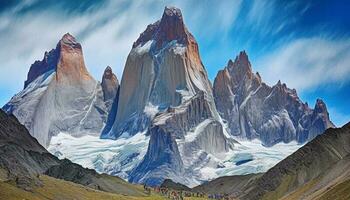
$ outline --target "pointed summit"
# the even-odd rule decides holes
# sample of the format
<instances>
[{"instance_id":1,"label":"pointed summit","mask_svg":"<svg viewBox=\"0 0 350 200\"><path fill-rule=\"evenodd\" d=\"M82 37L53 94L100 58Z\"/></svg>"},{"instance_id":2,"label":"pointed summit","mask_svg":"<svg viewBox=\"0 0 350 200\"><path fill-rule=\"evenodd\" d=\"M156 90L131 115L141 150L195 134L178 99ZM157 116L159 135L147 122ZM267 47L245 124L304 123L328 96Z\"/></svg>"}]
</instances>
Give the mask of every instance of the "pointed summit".
<instances>
[{"instance_id":1,"label":"pointed summit","mask_svg":"<svg viewBox=\"0 0 350 200\"><path fill-rule=\"evenodd\" d=\"M248 60L248 56L245 51L244 49L243 52L242 50L236 58L235 61L237 63L239 63L247 65L249 64L250 66L249 58Z\"/></svg>"},{"instance_id":2,"label":"pointed summit","mask_svg":"<svg viewBox=\"0 0 350 200\"><path fill-rule=\"evenodd\" d=\"M134 44L126 63L120 85L120 93L118 101L118 110L116 120L112 129L107 132L112 136L105 137L119 137L120 133L127 130L129 134L134 134L146 128L150 122L150 117L143 112L148 109L148 105L153 105L156 107L165 108L169 106L177 106L182 103L184 94L183 91L189 96L193 96L200 91L205 91L208 96L212 96L212 89L205 69L200 58L198 50L198 46L193 36L189 33L184 24L182 15L179 9L171 7L165 7L161 20L147 26L146 30L141 34ZM140 117L135 117L136 112Z\"/></svg>"},{"instance_id":3,"label":"pointed summit","mask_svg":"<svg viewBox=\"0 0 350 200\"><path fill-rule=\"evenodd\" d=\"M328 113L326 105L322 99L317 99L316 102L314 110L316 113Z\"/></svg>"},{"instance_id":4,"label":"pointed summit","mask_svg":"<svg viewBox=\"0 0 350 200\"><path fill-rule=\"evenodd\" d=\"M159 25L159 29L156 36L157 40L157 46L160 47L165 43L175 40L179 43L184 44L188 44L188 34L184 24L182 14L180 9L173 7L165 7L163 15Z\"/></svg>"},{"instance_id":5,"label":"pointed summit","mask_svg":"<svg viewBox=\"0 0 350 200\"><path fill-rule=\"evenodd\" d=\"M267 146L271 146L279 142L288 142L295 140L301 143L311 140L326 129L334 126L329 118L325 103L321 99L317 100L315 108L311 109L300 100L295 89L289 89L286 84L279 81L272 87L264 83L259 73L253 73L249 59L245 51L241 51L233 62L230 60L224 70L219 71L215 79L213 86L213 90L216 106L222 118L226 120L232 135L237 135L251 139L258 138Z\"/></svg>"},{"instance_id":6,"label":"pointed summit","mask_svg":"<svg viewBox=\"0 0 350 200\"><path fill-rule=\"evenodd\" d=\"M43 146L49 145L52 136L56 135L60 132L64 132L76 136L87 134L99 134L105 122L107 113L107 103L103 101L102 87L89 73L85 66L82 47L73 36L67 33L58 41L55 49L49 52L45 52L44 57L41 61L36 61L30 68L27 79L25 82L25 89L13 97L4 107L7 112L15 115L19 120Z\"/></svg>"},{"instance_id":7,"label":"pointed summit","mask_svg":"<svg viewBox=\"0 0 350 200\"><path fill-rule=\"evenodd\" d=\"M80 81L89 80L93 79L87 70L85 66L82 48L81 44L76 41L75 37L68 33L66 33L58 43L55 51L59 51L59 61L56 68L56 79L61 83L75 84Z\"/></svg>"},{"instance_id":8,"label":"pointed summit","mask_svg":"<svg viewBox=\"0 0 350 200\"><path fill-rule=\"evenodd\" d=\"M119 86L119 82L116 75L113 72L111 67L109 66L107 66L105 70L102 78L102 82L101 84L103 92L104 97L104 101L106 101L113 100L115 97Z\"/></svg>"},{"instance_id":9,"label":"pointed summit","mask_svg":"<svg viewBox=\"0 0 350 200\"><path fill-rule=\"evenodd\" d=\"M69 46L69 47L81 49L82 48L80 44L76 41L75 37L70 34L71 33L68 33L64 34L62 38L59 42L57 46L61 45L60 46L62 47L63 46Z\"/></svg>"},{"instance_id":10,"label":"pointed summit","mask_svg":"<svg viewBox=\"0 0 350 200\"><path fill-rule=\"evenodd\" d=\"M229 60L228 65L227 67L232 74L235 74L236 79L239 80L246 76L247 75L250 80L254 75L252 71L251 64L249 60L248 56L245 51L241 51L238 56L237 55L233 63L232 64L232 60Z\"/></svg>"},{"instance_id":11,"label":"pointed summit","mask_svg":"<svg viewBox=\"0 0 350 200\"><path fill-rule=\"evenodd\" d=\"M76 41L75 37L66 32L56 45L56 48L44 53L44 57L41 61L37 60L31 66L27 76L27 79L24 84L24 89L33 81L40 76L44 74L53 70L57 72L56 76L57 80L65 79L66 76L76 80L85 79L92 79L85 66L83 57L82 46Z\"/></svg>"},{"instance_id":12,"label":"pointed summit","mask_svg":"<svg viewBox=\"0 0 350 200\"><path fill-rule=\"evenodd\" d=\"M191 43L195 43L193 36L189 33L183 21L181 10L175 7L165 7L161 20L147 26L146 30L144 31L133 45L133 49L134 48L141 44L142 45L148 41L153 40L156 42L156 49L159 49L164 46L169 42L176 40L177 44L187 45Z\"/></svg>"}]
</instances>

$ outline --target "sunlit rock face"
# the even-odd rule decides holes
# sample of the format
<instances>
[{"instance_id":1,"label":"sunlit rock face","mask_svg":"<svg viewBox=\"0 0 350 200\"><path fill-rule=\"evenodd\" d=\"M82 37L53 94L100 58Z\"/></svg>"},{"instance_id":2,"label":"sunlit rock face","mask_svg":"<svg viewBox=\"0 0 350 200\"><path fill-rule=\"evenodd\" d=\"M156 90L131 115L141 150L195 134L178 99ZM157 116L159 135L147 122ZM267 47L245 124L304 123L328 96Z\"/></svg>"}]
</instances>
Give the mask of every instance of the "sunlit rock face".
<instances>
[{"instance_id":1,"label":"sunlit rock face","mask_svg":"<svg viewBox=\"0 0 350 200\"><path fill-rule=\"evenodd\" d=\"M119 88L119 82L116 75L113 72L111 67L107 66L105 70L103 75L101 84L102 88L104 101L106 102L108 108L110 109L112 106L114 99L116 98L117 92Z\"/></svg>"},{"instance_id":2,"label":"sunlit rock face","mask_svg":"<svg viewBox=\"0 0 350 200\"><path fill-rule=\"evenodd\" d=\"M203 158L208 158L209 154L214 156L228 152L234 147L234 141L226 137L223 132L223 128L220 122L215 119L211 112L209 103L204 98L204 93L200 92L190 99L183 102L180 106L170 107L165 111L160 113L153 119L152 123L147 132L150 136L149 146L145 157L142 161L130 174L129 181L134 182L141 182L150 185L159 185L167 178L190 185L193 184L195 179L192 167L193 163L200 165L206 162ZM184 163L183 160L190 160L193 162ZM197 156L202 154L203 157Z\"/></svg>"},{"instance_id":3,"label":"sunlit rock face","mask_svg":"<svg viewBox=\"0 0 350 200\"><path fill-rule=\"evenodd\" d=\"M18 118L21 123L25 125L31 134L44 146L48 145L52 136L60 132L66 132L78 137L83 134L99 134L106 120L107 113L101 85L93 79L85 67L82 48L73 36L67 33L62 38L58 43L55 49L45 53L43 60L35 62L30 68L24 89L13 97L4 107L5 111L13 114Z\"/></svg>"},{"instance_id":4,"label":"sunlit rock face","mask_svg":"<svg viewBox=\"0 0 350 200\"><path fill-rule=\"evenodd\" d=\"M213 104L212 89L205 70L200 59L198 51L198 46L194 38L188 31L183 23L181 11L176 8L166 8L163 14L162 19L148 26L133 45L133 47L127 59L121 82L118 103L118 110L114 124L107 137L116 138L125 132L131 135L147 128L152 118L150 110L154 108L158 110L163 110L170 106L177 106L181 104L184 98L192 97L200 91L205 92L207 100ZM215 106L212 106L212 112L216 114Z\"/></svg>"},{"instance_id":5,"label":"sunlit rock face","mask_svg":"<svg viewBox=\"0 0 350 200\"><path fill-rule=\"evenodd\" d=\"M216 110L210 82L207 77L207 73L200 59L197 42L184 24L182 15L179 9L172 7L166 7L162 16L161 20L149 25L136 41L127 59L120 86L118 97L114 102L117 106L117 112L111 126L108 122L100 137L116 139L123 137L131 137L140 132L145 132L150 138L147 152L143 160L129 173L129 181L137 183L146 183L150 185L160 185L164 179L168 178L192 185L195 179L191 163L183 162L184 159L196 161L205 165L211 155L216 156L221 153L227 152L233 148L234 141L225 136L225 132L221 123L221 119ZM110 113L109 119L113 118Z\"/></svg>"},{"instance_id":6,"label":"sunlit rock face","mask_svg":"<svg viewBox=\"0 0 350 200\"><path fill-rule=\"evenodd\" d=\"M266 146L271 146L279 142L289 142L296 139L299 143L303 143L312 139L329 127L334 127L333 123L330 121L328 112L326 106L322 100L317 100L316 105L314 109L309 108L307 104L302 102L299 98L295 89L290 89L279 81L277 84L271 87L265 84L258 73L253 73L247 54L243 51L236 57L235 61L230 60L225 68L219 71L215 79L213 87L216 107L221 116L227 123L232 135L250 139L259 138Z\"/></svg>"}]
</instances>

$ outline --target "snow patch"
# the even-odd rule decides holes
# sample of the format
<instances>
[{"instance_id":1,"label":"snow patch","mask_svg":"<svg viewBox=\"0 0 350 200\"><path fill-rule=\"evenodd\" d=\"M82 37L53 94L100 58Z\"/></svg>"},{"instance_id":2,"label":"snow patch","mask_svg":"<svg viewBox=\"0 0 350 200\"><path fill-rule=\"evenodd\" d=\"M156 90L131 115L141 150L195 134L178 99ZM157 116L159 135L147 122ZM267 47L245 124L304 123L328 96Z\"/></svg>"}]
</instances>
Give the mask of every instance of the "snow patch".
<instances>
[{"instance_id":1,"label":"snow patch","mask_svg":"<svg viewBox=\"0 0 350 200\"><path fill-rule=\"evenodd\" d=\"M149 52L151 48L153 41L154 40L150 40L148 41L144 44L139 44L135 49L134 47L134 51L138 54L143 54Z\"/></svg>"},{"instance_id":2,"label":"snow patch","mask_svg":"<svg viewBox=\"0 0 350 200\"><path fill-rule=\"evenodd\" d=\"M145 132L141 132L129 138L121 138L117 140L101 139L97 136L87 135L80 137L74 137L66 133L60 133L56 136L52 137L51 142L47 150L61 159L66 158L85 167L93 169L100 173L106 173L119 176L127 180L128 172L138 164L143 158L147 150L149 140L149 136L145 136Z\"/></svg>"},{"instance_id":3,"label":"snow patch","mask_svg":"<svg viewBox=\"0 0 350 200\"><path fill-rule=\"evenodd\" d=\"M37 90L41 90L39 91L45 90L48 85L51 81L55 74L55 70L51 70L43 74L38 77L33 81L23 90L14 96L13 98L19 98L23 97L28 94Z\"/></svg>"},{"instance_id":4,"label":"snow patch","mask_svg":"<svg viewBox=\"0 0 350 200\"><path fill-rule=\"evenodd\" d=\"M199 134L203 132L204 132L204 128L206 128L208 124L212 122L214 120L210 119L206 119L197 126L194 131L189 131L185 136L185 142L190 142L194 141Z\"/></svg>"},{"instance_id":5,"label":"snow patch","mask_svg":"<svg viewBox=\"0 0 350 200\"><path fill-rule=\"evenodd\" d=\"M185 53L186 49L186 47L182 45L178 44L177 43L173 49L174 53L178 55L183 55Z\"/></svg>"},{"instance_id":6,"label":"snow patch","mask_svg":"<svg viewBox=\"0 0 350 200\"><path fill-rule=\"evenodd\" d=\"M151 118L153 118L159 111L159 110L158 106L153 105L151 102L147 102L149 103L146 105L144 109L144 113Z\"/></svg>"}]
</instances>

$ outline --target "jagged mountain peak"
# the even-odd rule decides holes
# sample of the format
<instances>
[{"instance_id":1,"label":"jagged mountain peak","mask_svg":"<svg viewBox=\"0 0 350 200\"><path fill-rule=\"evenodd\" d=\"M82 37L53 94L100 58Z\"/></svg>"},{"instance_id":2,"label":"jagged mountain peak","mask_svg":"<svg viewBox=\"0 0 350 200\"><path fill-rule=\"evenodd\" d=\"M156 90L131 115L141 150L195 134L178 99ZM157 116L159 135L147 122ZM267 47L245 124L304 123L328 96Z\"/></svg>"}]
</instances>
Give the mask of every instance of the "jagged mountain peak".
<instances>
[{"instance_id":1,"label":"jagged mountain peak","mask_svg":"<svg viewBox=\"0 0 350 200\"><path fill-rule=\"evenodd\" d=\"M229 60L227 64L228 67L230 67L234 65L234 61L233 63L232 59L229 59Z\"/></svg>"},{"instance_id":2,"label":"jagged mountain peak","mask_svg":"<svg viewBox=\"0 0 350 200\"><path fill-rule=\"evenodd\" d=\"M104 71L101 84L104 96L104 101L106 101L113 100L115 97L119 86L119 82L116 75L113 72L112 68L109 66L108 65Z\"/></svg>"},{"instance_id":3,"label":"jagged mountain peak","mask_svg":"<svg viewBox=\"0 0 350 200\"><path fill-rule=\"evenodd\" d=\"M182 14L180 9L176 7L172 6L165 6L164 12L163 14L163 18L166 17L175 17L182 21Z\"/></svg>"},{"instance_id":4,"label":"jagged mountain peak","mask_svg":"<svg viewBox=\"0 0 350 200\"><path fill-rule=\"evenodd\" d=\"M76 43L76 41L75 37L68 32L63 35L61 40L71 40L71 41Z\"/></svg>"},{"instance_id":5,"label":"jagged mountain peak","mask_svg":"<svg viewBox=\"0 0 350 200\"><path fill-rule=\"evenodd\" d=\"M161 19L154 23L147 26L146 30L144 31L133 45L133 49L134 48L141 44L142 45L146 43L147 41L154 40L156 48L159 49L166 45L168 43L172 41L176 40L178 44L187 45L191 43L196 43L192 35L188 31L183 21L183 17L180 9L175 7L165 7L163 14Z\"/></svg>"},{"instance_id":6,"label":"jagged mountain peak","mask_svg":"<svg viewBox=\"0 0 350 200\"><path fill-rule=\"evenodd\" d=\"M217 109L223 118L227 120L232 134L250 138L260 138L265 145L270 146L282 141L285 142L296 140L301 143L310 140L320 134L327 128L334 126L330 120L325 105L321 100L317 102L314 110L310 108L300 100L295 89L288 88L286 84L279 81L271 87L263 82L259 74L252 72L251 64L246 52L242 50L236 58L234 62L230 60L224 71L220 71L216 77L213 86ZM272 109L274 114L270 113Z\"/></svg>"},{"instance_id":7,"label":"jagged mountain peak","mask_svg":"<svg viewBox=\"0 0 350 200\"><path fill-rule=\"evenodd\" d=\"M316 110L322 111L327 110L326 105L323 100L318 98L316 101L315 107L315 111Z\"/></svg>"},{"instance_id":8,"label":"jagged mountain peak","mask_svg":"<svg viewBox=\"0 0 350 200\"><path fill-rule=\"evenodd\" d=\"M49 145L51 137L62 132L66 132L76 136L86 134L99 134L107 115L107 103L103 101L103 93L101 85L90 75L85 65L82 47L73 36L67 33L58 41L55 49L49 52L45 52L44 57L41 61L36 61L30 68L24 89L13 97L4 107L7 112L15 115L27 128L34 137L44 146Z\"/></svg>"},{"instance_id":9,"label":"jagged mountain peak","mask_svg":"<svg viewBox=\"0 0 350 200\"><path fill-rule=\"evenodd\" d=\"M248 56L245 50L244 50L240 52L238 56L236 56L235 61L237 63L247 64L250 63L249 60Z\"/></svg>"},{"instance_id":10,"label":"jagged mountain peak","mask_svg":"<svg viewBox=\"0 0 350 200\"><path fill-rule=\"evenodd\" d=\"M112 68L109 66L107 66L104 71L102 79L102 81L105 79L115 79L118 83L118 80L116 76L113 72Z\"/></svg>"},{"instance_id":11,"label":"jagged mountain peak","mask_svg":"<svg viewBox=\"0 0 350 200\"><path fill-rule=\"evenodd\" d=\"M81 47L80 43L77 42L75 37L69 33L67 33L63 35L61 40L59 41L58 45L59 45L63 46L61 45L69 46L69 47L81 49Z\"/></svg>"},{"instance_id":12,"label":"jagged mountain peak","mask_svg":"<svg viewBox=\"0 0 350 200\"><path fill-rule=\"evenodd\" d=\"M233 63L231 59L230 59L228 63L228 69L233 73L237 74L238 77L243 77L247 74L249 78L253 78L253 74L250 61L249 60L247 53L243 50L236 57Z\"/></svg>"},{"instance_id":13,"label":"jagged mountain peak","mask_svg":"<svg viewBox=\"0 0 350 200\"><path fill-rule=\"evenodd\" d=\"M24 83L24 89L33 81L40 76L45 73L52 70L56 70L56 66L58 62L59 56L59 50L55 49L50 50L49 52L45 51L43 59L40 61L41 60L36 60L30 67L30 69L27 75L27 79Z\"/></svg>"},{"instance_id":14,"label":"jagged mountain peak","mask_svg":"<svg viewBox=\"0 0 350 200\"><path fill-rule=\"evenodd\" d=\"M184 24L182 14L180 9L173 7L165 7L163 15L159 24L159 29L156 36L158 44L156 45L159 47L163 45L163 43L166 43L170 41L177 40L177 42L181 43L182 44L187 44L188 33Z\"/></svg>"},{"instance_id":15,"label":"jagged mountain peak","mask_svg":"<svg viewBox=\"0 0 350 200\"><path fill-rule=\"evenodd\" d=\"M317 99L316 102L314 109L314 114L322 114L325 116L323 117L329 118L329 115L326 104L322 99ZM329 123L330 124L334 127L335 127L333 123L330 120Z\"/></svg>"},{"instance_id":16,"label":"jagged mountain peak","mask_svg":"<svg viewBox=\"0 0 350 200\"><path fill-rule=\"evenodd\" d=\"M37 60L31 66L29 71L27 75L27 79L24 84L24 89L33 81L40 76L48 72L53 70L57 72L56 76L57 80L61 79L66 76L70 77L77 80L82 79L92 79L92 78L85 67L83 56L82 48L81 44L76 41L75 37L68 33L65 33L62 37L57 44L55 49L50 50L49 52L45 51L43 59L41 61Z\"/></svg>"},{"instance_id":17,"label":"jagged mountain peak","mask_svg":"<svg viewBox=\"0 0 350 200\"><path fill-rule=\"evenodd\" d=\"M80 43L76 41L75 37L68 33L66 33L62 38L57 45L56 50L59 51L59 58L56 69L56 79L61 83L75 84L77 82L89 80L93 80L92 76L90 75L85 66L82 47Z\"/></svg>"}]
</instances>

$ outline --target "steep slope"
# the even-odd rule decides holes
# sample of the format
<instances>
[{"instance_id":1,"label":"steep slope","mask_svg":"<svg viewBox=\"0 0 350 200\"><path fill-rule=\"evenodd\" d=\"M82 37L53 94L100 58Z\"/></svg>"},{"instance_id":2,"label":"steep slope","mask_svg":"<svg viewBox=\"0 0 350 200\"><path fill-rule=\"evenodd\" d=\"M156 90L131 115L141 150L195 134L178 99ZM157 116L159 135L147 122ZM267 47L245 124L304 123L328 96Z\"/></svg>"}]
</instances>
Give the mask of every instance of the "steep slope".
<instances>
[{"instance_id":1,"label":"steep slope","mask_svg":"<svg viewBox=\"0 0 350 200\"><path fill-rule=\"evenodd\" d=\"M277 84L271 87L265 84L258 73L254 74L249 60L247 54L243 51L236 57L235 61L230 60L225 68L219 71L215 79L213 87L214 96L217 109L221 116L227 123L232 135L250 139L258 138L267 146L271 146L279 142L288 142L295 140L301 143L311 140L326 129L334 126L330 120L328 112L325 104L322 100L318 99L314 109L310 109L307 104L302 102L299 98L295 89L290 89L279 81Z\"/></svg>"},{"instance_id":2,"label":"steep slope","mask_svg":"<svg viewBox=\"0 0 350 200\"><path fill-rule=\"evenodd\" d=\"M169 179L166 179L161 185L160 187L163 188L168 188L173 190L182 191L191 191L191 189L186 186L179 183L176 183Z\"/></svg>"},{"instance_id":3,"label":"steep slope","mask_svg":"<svg viewBox=\"0 0 350 200\"><path fill-rule=\"evenodd\" d=\"M24 126L20 124L16 118L12 115L8 116L5 112L0 109L0 171L3 172L0 179L3 180L14 181L18 187L28 190L34 186L38 186L42 184L41 180L37 176L38 174L42 174L51 166L59 164L59 160L48 152L32 137L30 135Z\"/></svg>"},{"instance_id":4,"label":"steep slope","mask_svg":"<svg viewBox=\"0 0 350 200\"><path fill-rule=\"evenodd\" d=\"M39 187L45 187L45 176L42 178L44 174L57 178L62 179L90 187L90 188L119 194L135 196L145 196L145 195L140 187L130 184L119 178L103 174L98 174L93 170L84 168L67 160L60 160L48 152L38 143L36 139L31 136L26 129L13 115L11 117L1 110L0 111L0 178L1 182L13 183L17 187L29 191L35 190ZM51 180L55 182L54 179L49 179Z\"/></svg>"},{"instance_id":5,"label":"steep slope","mask_svg":"<svg viewBox=\"0 0 350 200\"><path fill-rule=\"evenodd\" d=\"M209 194L238 194L242 192L242 189L254 184L257 179L263 175L261 174L246 174L248 175L243 175L229 176L221 177L205 183L201 185L197 186L193 188L192 189L193 192L201 192Z\"/></svg>"},{"instance_id":6,"label":"steep slope","mask_svg":"<svg viewBox=\"0 0 350 200\"><path fill-rule=\"evenodd\" d=\"M232 150L234 141L228 137L221 123L221 119L216 110L210 82L207 77L207 73L201 61L198 50L198 45L193 37L184 24L182 14L178 8L166 7L160 20L148 26L136 41L128 57L121 82L117 103L117 112L114 117L115 121L111 124L107 123L101 137L116 139L132 137L136 134L145 134L150 137L147 152L143 160L129 172L129 181L136 183L145 183L149 185L159 185L167 178L186 184L198 184L200 179L204 176L197 168L198 164L217 166L219 161L218 157ZM113 118L110 113L109 120Z\"/></svg>"},{"instance_id":7,"label":"steep slope","mask_svg":"<svg viewBox=\"0 0 350 200\"><path fill-rule=\"evenodd\" d=\"M42 61L36 61L30 68L24 89L13 97L3 108L8 113L14 114L19 120L39 142L45 147L49 144L51 136L56 135L60 132L66 132L76 136L87 134L99 134L106 120L107 110L103 97L102 86L91 77L86 68L84 62L82 48L80 44L76 41L74 37L67 33L62 38L58 43L55 49L45 53L44 57Z\"/></svg>"},{"instance_id":8,"label":"steep slope","mask_svg":"<svg viewBox=\"0 0 350 200\"><path fill-rule=\"evenodd\" d=\"M101 137L117 138L125 132L132 135L147 128L155 113L165 109L170 106L177 106L181 104L183 100L196 94L200 91L205 92L207 101L213 104L212 89L205 70L200 59L198 51L198 46L194 38L188 31L183 22L181 11L176 8L170 8L166 7L161 20L149 25L133 45L133 47L127 59L121 82L119 99L118 100L118 109L115 121L111 130L108 130L107 134ZM215 106L212 106L212 112L216 114Z\"/></svg>"},{"instance_id":9,"label":"steep slope","mask_svg":"<svg viewBox=\"0 0 350 200\"><path fill-rule=\"evenodd\" d=\"M350 122L341 128L334 129L334 128L327 129L323 134L318 136L313 140L288 157L266 172L262 177L258 179L253 187L244 188L245 194L240 196L244 199L278 199L284 196L287 199L298 199L302 198L307 199L317 199L327 192L328 188L336 188L338 185L350 180ZM343 194L349 194L349 192L345 193Z\"/></svg>"},{"instance_id":10,"label":"steep slope","mask_svg":"<svg viewBox=\"0 0 350 200\"><path fill-rule=\"evenodd\" d=\"M210 155L215 156L228 152L233 148L235 142L231 139L224 136L222 124L215 120L211 114L209 104L204 99L204 93L202 92L186 101L181 105L173 108L169 108L155 117L147 132L150 136L149 146L146 154L142 162L131 172L129 181L134 182L143 182L149 185L160 185L165 178L169 178L176 182L190 185L196 182L202 174L196 174L193 170L203 163L211 162Z\"/></svg>"},{"instance_id":11,"label":"steep slope","mask_svg":"<svg viewBox=\"0 0 350 200\"><path fill-rule=\"evenodd\" d=\"M111 109L114 99L116 98L117 92L119 88L119 82L116 75L113 72L111 67L107 66L105 70L103 75L101 84L102 88L104 101L106 102L106 105L109 111Z\"/></svg>"}]
</instances>

